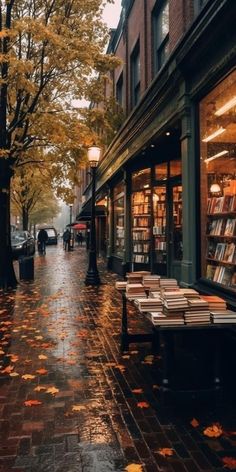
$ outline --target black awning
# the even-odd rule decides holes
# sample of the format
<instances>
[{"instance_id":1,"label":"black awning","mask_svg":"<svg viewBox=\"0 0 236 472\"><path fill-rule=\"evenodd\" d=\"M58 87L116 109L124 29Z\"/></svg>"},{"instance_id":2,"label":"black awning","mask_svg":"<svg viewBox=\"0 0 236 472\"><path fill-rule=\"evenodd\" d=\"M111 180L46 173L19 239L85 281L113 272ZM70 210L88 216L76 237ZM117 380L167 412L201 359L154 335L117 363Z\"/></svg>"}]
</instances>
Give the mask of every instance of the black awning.
<instances>
[{"instance_id":1,"label":"black awning","mask_svg":"<svg viewBox=\"0 0 236 472\"><path fill-rule=\"evenodd\" d=\"M79 214L77 215L76 220L79 221L89 221L91 218L91 202L88 202L88 203L84 205ZM98 217L105 217L107 213L107 209L105 205L96 205L95 208L95 216Z\"/></svg>"}]
</instances>

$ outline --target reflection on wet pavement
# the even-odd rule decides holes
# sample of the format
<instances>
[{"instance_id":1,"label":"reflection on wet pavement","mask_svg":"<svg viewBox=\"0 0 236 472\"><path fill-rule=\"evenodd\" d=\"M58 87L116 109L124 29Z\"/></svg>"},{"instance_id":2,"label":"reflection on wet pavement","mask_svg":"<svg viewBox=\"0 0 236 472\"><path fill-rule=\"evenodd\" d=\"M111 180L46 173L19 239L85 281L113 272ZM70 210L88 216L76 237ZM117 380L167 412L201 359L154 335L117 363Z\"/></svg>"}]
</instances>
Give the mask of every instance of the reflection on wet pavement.
<instances>
[{"instance_id":1,"label":"reflection on wet pavement","mask_svg":"<svg viewBox=\"0 0 236 472\"><path fill-rule=\"evenodd\" d=\"M103 284L99 288L85 287L84 282L87 266L87 256L84 248L76 248L72 253L66 253L59 247L48 247L46 256L35 256L35 282L21 282L17 290L0 296L0 405L1 441L0 472L120 472L124 471L133 472L144 471L187 472L223 470L222 457L234 455L235 442L233 434L223 438L208 439L202 433L203 427L215 421L224 421L224 428L235 432L235 413L216 418L214 410L197 410L200 428L193 428L190 422L196 411L169 409L162 407L158 398L158 376L161 360L156 356L147 362L147 356L151 354L150 344L132 345L128 353L120 353L120 323L121 303L120 296L114 289L116 275L103 270L100 263ZM134 313L130 325L132 330L142 329L145 322ZM160 452L167 447L173 453L165 456Z\"/></svg>"}]
</instances>

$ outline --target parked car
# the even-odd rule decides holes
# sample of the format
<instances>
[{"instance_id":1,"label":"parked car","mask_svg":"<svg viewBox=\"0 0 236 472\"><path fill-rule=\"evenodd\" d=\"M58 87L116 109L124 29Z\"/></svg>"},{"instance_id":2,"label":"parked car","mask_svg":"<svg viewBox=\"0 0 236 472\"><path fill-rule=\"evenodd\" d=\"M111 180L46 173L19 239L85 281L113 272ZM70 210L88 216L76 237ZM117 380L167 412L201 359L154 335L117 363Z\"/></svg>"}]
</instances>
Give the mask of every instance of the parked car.
<instances>
[{"instance_id":1,"label":"parked car","mask_svg":"<svg viewBox=\"0 0 236 472\"><path fill-rule=\"evenodd\" d=\"M33 255L35 252L35 240L28 231L22 231L16 230L11 233L11 243L13 258L19 258L17 257L22 256Z\"/></svg>"},{"instance_id":2,"label":"parked car","mask_svg":"<svg viewBox=\"0 0 236 472\"><path fill-rule=\"evenodd\" d=\"M58 236L57 231L54 227L42 227L42 229L43 229L47 232L48 236L48 240L46 244L49 245L53 244L57 244L58 240ZM39 228L37 234L38 236L38 233L41 228Z\"/></svg>"}]
</instances>

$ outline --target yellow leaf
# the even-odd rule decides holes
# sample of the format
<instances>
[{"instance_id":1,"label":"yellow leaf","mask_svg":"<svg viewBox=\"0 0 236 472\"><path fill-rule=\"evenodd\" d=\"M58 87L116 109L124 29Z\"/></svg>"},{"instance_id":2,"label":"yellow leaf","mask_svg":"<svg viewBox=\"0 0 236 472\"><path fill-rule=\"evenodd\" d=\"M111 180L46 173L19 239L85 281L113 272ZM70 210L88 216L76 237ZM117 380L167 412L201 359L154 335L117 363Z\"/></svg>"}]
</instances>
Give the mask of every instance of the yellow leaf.
<instances>
[{"instance_id":1,"label":"yellow leaf","mask_svg":"<svg viewBox=\"0 0 236 472\"><path fill-rule=\"evenodd\" d=\"M9 377L14 377L19 376L19 373L15 372L11 372L9 375L11 376Z\"/></svg>"},{"instance_id":2,"label":"yellow leaf","mask_svg":"<svg viewBox=\"0 0 236 472\"><path fill-rule=\"evenodd\" d=\"M136 464L135 463L128 465L125 469L125 471L130 472L143 472L143 469L141 465L140 464Z\"/></svg>"},{"instance_id":3,"label":"yellow leaf","mask_svg":"<svg viewBox=\"0 0 236 472\"><path fill-rule=\"evenodd\" d=\"M223 434L223 430L221 426L217 423L211 426L207 427L203 432L204 435L210 437L215 437L215 438L219 437Z\"/></svg>"},{"instance_id":4,"label":"yellow leaf","mask_svg":"<svg viewBox=\"0 0 236 472\"><path fill-rule=\"evenodd\" d=\"M50 395L54 395L59 392L59 389L58 389L54 387L51 387L47 389L46 392L47 393L52 394Z\"/></svg>"},{"instance_id":5,"label":"yellow leaf","mask_svg":"<svg viewBox=\"0 0 236 472\"><path fill-rule=\"evenodd\" d=\"M162 448L157 451L155 452L157 452L163 456L172 456L174 452L173 449L169 448Z\"/></svg>"},{"instance_id":6,"label":"yellow leaf","mask_svg":"<svg viewBox=\"0 0 236 472\"><path fill-rule=\"evenodd\" d=\"M24 374L23 376L22 374L22 379L26 380L30 380L35 378L37 376L29 374Z\"/></svg>"},{"instance_id":7,"label":"yellow leaf","mask_svg":"<svg viewBox=\"0 0 236 472\"><path fill-rule=\"evenodd\" d=\"M73 405L72 407L72 411L79 411L84 410L87 408L83 405Z\"/></svg>"},{"instance_id":8,"label":"yellow leaf","mask_svg":"<svg viewBox=\"0 0 236 472\"><path fill-rule=\"evenodd\" d=\"M40 385L36 387L35 386L34 391L39 392L47 389L45 388L47 387L41 386Z\"/></svg>"},{"instance_id":9,"label":"yellow leaf","mask_svg":"<svg viewBox=\"0 0 236 472\"><path fill-rule=\"evenodd\" d=\"M44 360L49 358L45 355L41 354L37 356L39 357L38 358L41 360Z\"/></svg>"}]
</instances>

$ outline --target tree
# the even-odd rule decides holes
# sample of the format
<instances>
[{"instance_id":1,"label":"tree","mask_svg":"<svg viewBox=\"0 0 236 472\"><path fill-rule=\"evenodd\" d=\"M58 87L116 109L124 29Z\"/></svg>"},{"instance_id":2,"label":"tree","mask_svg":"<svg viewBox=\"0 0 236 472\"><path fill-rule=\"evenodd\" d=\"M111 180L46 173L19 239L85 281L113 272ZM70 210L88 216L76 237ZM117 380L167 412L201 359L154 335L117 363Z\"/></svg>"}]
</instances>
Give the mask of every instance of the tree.
<instances>
[{"instance_id":1,"label":"tree","mask_svg":"<svg viewBox=\"0 0 236 472\"><path fill-rule=\"evenodd\" d=\"M34 169L32 165L30 166L20 167L17 169L12 182L11 203L11 212L17 214L21 214L23 229L28 230L31 223L34 224L41 223L48 219L56 216L59 210L59 206L52 190L48 176L38 169Z\"/></svg>"},{"instance_id":2,"label":"tree","mask_svg":"<svg viewBox=\"0 0 236 472\"><path fill-rule=\"evenodd\" d=\"M45 164L53 177L62 182L65 168L67 173L83 153L83 145L91 144L94 138L84 124L78 120L77 113L73 112L71 105L73 99L89 97L90 79L95 70L101 79L106 72L117 64L117 58L103 54L107 38L107 32L101 20L103 0L1 0L0 5L0 152L0 288L6 288L17 285L12 263L10 240L10 199L11 179L16 168L31 162L31 151L35 148L44 148L47 159ZM38 162L33 158L33 164Z\"/></svg>"}]
</instances>

